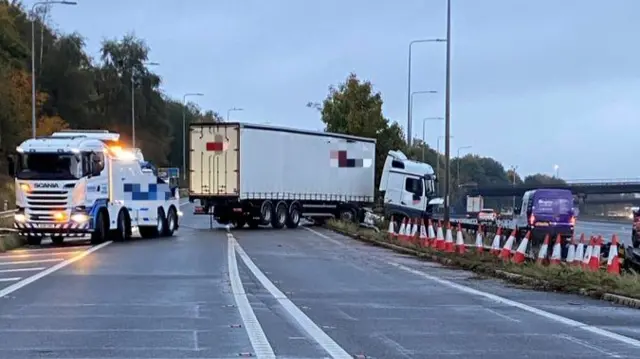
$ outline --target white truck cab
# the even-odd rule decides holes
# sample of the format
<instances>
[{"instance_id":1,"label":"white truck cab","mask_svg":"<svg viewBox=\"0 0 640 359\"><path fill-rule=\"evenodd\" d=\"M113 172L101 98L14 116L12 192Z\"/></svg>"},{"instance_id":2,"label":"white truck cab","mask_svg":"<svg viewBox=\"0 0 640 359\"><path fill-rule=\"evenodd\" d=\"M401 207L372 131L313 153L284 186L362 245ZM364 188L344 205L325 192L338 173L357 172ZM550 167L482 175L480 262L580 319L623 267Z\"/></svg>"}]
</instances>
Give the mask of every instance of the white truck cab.
<instances>
[{"instance_id":1,"label":"white truck cab","mask_svg":"<svg viewBox=\"0 0 640 359\"><path fill-rule=\"evenodd\" d=\"M379 189L384 195L384 208L386 217L393 217L400 222L403 218L430 218L435 208L443 204L442 198L436 198L436 177L433 168L428 164L408 159L405 154L400 151L389 151L383 169Z\"/></svg>"},{"instance_id":2,"label":"white truck cab","mask_svg":"<svg viewBox=\"0 0 640 359\"><path fill-rule=\"evenodd\" d=\"M178 227L179 211L179 191L157 177L152 166L146 166L141 151L123 149L118 143L119 134L106 131L73 130L57 132L52 135L25 140L16 149L17 153L9 158L9 172L15 178L16 210L14 217L14 228L27 239L28 244L38 245L44 237L50 237L55 244L62 243L65 237L80 237L90 234L92 243L99 243L109 240L128 240L136 227L142 237L171 236Z\"/></svg>"}]
</instances>

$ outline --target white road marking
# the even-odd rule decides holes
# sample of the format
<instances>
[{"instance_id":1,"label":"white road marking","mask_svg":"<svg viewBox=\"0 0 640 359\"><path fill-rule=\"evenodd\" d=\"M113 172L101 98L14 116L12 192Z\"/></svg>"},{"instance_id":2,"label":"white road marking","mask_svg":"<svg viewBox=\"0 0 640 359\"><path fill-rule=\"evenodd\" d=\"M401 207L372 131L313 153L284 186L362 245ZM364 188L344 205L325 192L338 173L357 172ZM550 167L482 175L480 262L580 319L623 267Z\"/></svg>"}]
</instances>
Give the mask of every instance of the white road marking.
<instances>
[{"instance_id":1,"label":"white road marking","mask_svg":"<svg viewBox=\"0 0 640 359\"><path fill-rule=\"evenodd\" d=\"M21 279L21 277L9 277L7 278L0 278L0 282L8 282L17 281Z\"/></svg>"},{"instance_id":2,"label":"white road marking","mask_svg":"<svg viewBox=\"0 0 640 359\"><path fill-rule=\"evenodd\" d=\"M47 256L51 256L71 254L76 254L80 252L80 251L75 250L73 251L56 252L44 253L19 253L13 254L12 255L13 251L7 252L12 254L6 254L0 255L0 260L9 259L23 258L27 258Z\"/></svg>"},{"instance_id":3,"label":"white road marking","mask_svg":"<svg viewBox=\"0 0 640 359\"><path fill-rule=\"evenodd\" d=\"M520 323L521 321L517 319L511 317L486 307L483 307L484 310L491 312L491 313L500 317L507 320Z\"/></svg>"},{"instance_id":4,"label":"white road marking","mask_svg":"<svg viewBox=\"0 0 640 359\"><path fill-rule=\"evenodd\" d=\"M601 353L602 354L615 358L621 358L624 356L617 355L619 354L609 352L602 349L596 346L590 344L584 341L566 334L560 334L559 337L563 338L570 341L583 346L587 348Z\"/></svg>"},{"instance_id":5,"label":"white road marking","mask_svg":"<svg viewBox=\"0 0 640 359\"><path fill-rule=\"evenodd\" d=\"M22 268L8 269L0 270L0 273L8 273L19 272L36 271L40 271L46 269L46 267L30 267L28 268Z\"/></svg>"},{"instance_id":6,"label":"white road marking","mask_svg":"<svg viewBox=\"0 0 640 359\"><path fill-rule=\"evenodd\" d=\"M278 302L298 324L312 339L316 342L333 358L348 359L354 358L341 347L321 329L307 316L283 293L277 288L255 264L231 234L230 233L229 237L238 254L245 264L262 285Z\"/></svg>"},{"instance_id":7,"label":"white road marking","mask_svg":"<svg viewBox=\"0 0 640 359\"><path fill-rule=\"evenodd\" d=\"M387 263L395 267L460 291L485 298L498 303L517 308L548 319L579 329L630 345L640 349L640 340L635 339L612 332L568 318L545 311L522 303L468 287L457 283L434 276L412 268L407 267L398 263L388 261Z\"/></svg>"},{"instance_id":8,"label":"white road marking","mask_svg":"<svg viewBox=\"0 0 640 359\"><path fill-rule=\"evenodd\" d=\"M340 246L344 246L345 244L341 242L322 233L310 228L306 227L301 227L321 237L326 239L335 244Z\"/></svg>"},{"instance_id":9,"label":"white road marking","mask_svg":"<svg viewBox=\"0 0 640 359\"><path fill-rule=\"evenodd\" d=\"M248 300L239 274L238 269L234 246L235 240L231 234L227 232L228 242L228 261L229 275L232 291L236 305L239 311L245 328L256 356L259 358L276 358L275 354Z\"/></svg>"},{"instance_id":10,"label":"white road marking","mask_svg":"<svg viewBox=\"0 0 640 359\"><path fill-rule=\"evenodd\" d=\"M68 259L49 268L43 271L37 273L5 288L0 291L0 298L7 296L7 295L32 283L39 279L44 277L77 261L98 250L107 246L112 243L112 241L108 241L98 245L90 248L73 257Z\"/></svg>"},{"instance_id":11,"label":"white road marking","mask_svg":"<svg viewBox=\"0 0 640 359\"><path fill-rule=\"evenodd\" d=\"M0 261L0 265L8 265L27 264L43 263L48 262L59 262L63 260L62 258L53 258L51 259L30 260L19 261L1 262Z\"/></svg>"}]
</instances>

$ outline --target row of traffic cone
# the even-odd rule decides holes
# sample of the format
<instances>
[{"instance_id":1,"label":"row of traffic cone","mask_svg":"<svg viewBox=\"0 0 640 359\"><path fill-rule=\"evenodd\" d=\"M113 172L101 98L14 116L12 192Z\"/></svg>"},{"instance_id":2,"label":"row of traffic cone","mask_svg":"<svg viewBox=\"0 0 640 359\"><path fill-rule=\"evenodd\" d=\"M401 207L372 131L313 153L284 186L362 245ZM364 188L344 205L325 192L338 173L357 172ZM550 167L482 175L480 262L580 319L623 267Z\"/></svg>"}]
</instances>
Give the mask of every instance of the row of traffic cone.
<instances>
[{"instance_id":1,"label":"row of traffic cone","mask_svg":"<svg viewBox=\"0 0 640 359\"><path fill-rule=\"evenodd\" d=\"M394 239L422 247L429 247L437 250L451 253L456 252L461 254L466 252L466 247L461 226L457 224L456 239L454 243L451 225L447 225L446 234L441 221L436 221L436 230L431 220L427 221L428 225L426 228L424 219L403 219L396 233L395 228L395 222L392 216L388 230L388 235ZM578 244L573 237L564 263L591 271L598 271L600 267L600 253L603 240L601 236L592 236L587 247L583 233ZM531 234L529 231L522 239L513 253L513 247L516 241L516 230L512 230L505 243L501 247L502 237L502 228L498 227L488 252L506 261L521 264L527 260L527 251L529 247ZM546 235L535 262L540 265L559 265L562 261L562 237L558 235L554 244L550 258L547 258L550 239L549 235ZM607 272L618 275L620 274L620 260L618 254L619 239L614 234L607 258ZM476 230L475 248L478 253L483 253L485 249L482 225Z\"/></svg>"}]
</instances>

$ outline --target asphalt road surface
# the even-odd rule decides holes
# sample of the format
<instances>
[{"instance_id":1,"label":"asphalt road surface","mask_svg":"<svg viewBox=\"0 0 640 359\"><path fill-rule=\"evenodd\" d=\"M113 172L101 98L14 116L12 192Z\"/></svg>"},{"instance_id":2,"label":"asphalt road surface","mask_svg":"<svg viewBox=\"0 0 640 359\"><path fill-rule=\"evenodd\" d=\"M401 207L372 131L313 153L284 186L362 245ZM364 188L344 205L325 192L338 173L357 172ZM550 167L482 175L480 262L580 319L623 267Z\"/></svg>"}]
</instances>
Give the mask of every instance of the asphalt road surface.
<instances>
[{"instance_id":1,"label":"asphalt road surface","mask_svg":"<svg viewBox=\"0 0 640 359\"><path fill-rule=\"evenodd\" d=\"M521 358L637 358L640 351L640 311L582 297L520 289L462 271L447 269L349 239L321 228L239 230L209 229L209 218L191 216L188 206L177 237L148 240L135 239L127 243L108 243L93 248L80 241L63 247L21 250L0 255L0 278L12 278L0 282L0 359L27 358L236 358L250 355L260 358Z\"/></svg>"}]
</instances>

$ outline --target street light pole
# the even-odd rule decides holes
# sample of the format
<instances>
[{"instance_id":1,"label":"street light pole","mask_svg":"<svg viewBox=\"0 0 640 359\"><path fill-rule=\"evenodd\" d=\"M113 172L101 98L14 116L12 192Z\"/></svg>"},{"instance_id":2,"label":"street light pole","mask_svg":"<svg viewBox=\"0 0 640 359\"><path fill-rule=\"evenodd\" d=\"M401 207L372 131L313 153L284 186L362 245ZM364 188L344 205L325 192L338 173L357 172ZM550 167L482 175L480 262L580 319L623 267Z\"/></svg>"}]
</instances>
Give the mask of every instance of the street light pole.
<instances>
[{"instance_id":1,"label":"street light pole","mask_svg":"<svg viewBox=\"0 0 640 359\"><path fill-rule=\"evenodd\" d=\"M472 146L461 146L463 147L459 147L457 151L457 182L458 188L460 185L460 161L461 163L460 152L461 150L466 149L472 148Z\"/></svg>"},{"instance_id":2,"label":"street light pole","mask_svg":"<svg viewBox=\"0 0 640 359\"><path fill-rule=\"evenodd\" d=\"M182 163L183 179L185 180L187 179L186 172L187 172L186 167L186 143L187 139L186 130L186 98L192 96L204 96L204 93L187 93L183 95L182 117L183 131L182 138Z\"/></svg>"},{"instance_id":3,"label":"street light pole","mask_svg":"<svg viewBox=\"0 0 640 359\"><path fill-rule=\"evenodd\" d=\"M31 10L31 73L32 79L31 78L32 115L32 138L36 138L36 130L37 126L36 117L36 85L35 56L35 28L36 14L35 12L36 8L42 5L51 5L55 4L68 5L76 5L77 3L73 1L41 1L33 4Z\"/></svg>"},{"instance_id":4,"label":"street light pole","mask_svg":"<svg viewBox=\"0 0 640 359\"><path fill-rule=\"evenodd\" d=\"M445 84L445 165L447 169L447 175L445 178L444 215L444 221L448 226L450 215L450 178L449 174L450 160L450 70L451 36L451 0L447 0L446 29L446 62L445 77L446 75Z\"/></svg>"},{"instance_id":5,"label":"street light pole","mask_svg":"<svg viewBox=\"0 0 640 359\"><path fill-rule=\"evenodd\" d=\"M422 150L422 162L425 162L425 156L426 140L426 136L425 131L426 123L427 121L436 120L440 121L445 119L441 117L428 117L423 119L422 128L422 139L423 143Z\"/></svg>"},{"instance_id":6,"label":"street light pole","mask_svg":"<svg viewBox=\"0 0 640 359\"><path fill-rule=\"evenodd\" d=\"M131 71L131 110L132 132L132 148L136 148L136 143L135 120L135 84L134 69L132 66ZM142 65L153 66L157 66L160 64L156 62L143 62Z\"/></svg>"},{"instance_id":7,"label":"street light pole","mask_svg":"<svg viewBox=\"0 0 640 359\"><path fill-rule=\"evenodd\" d=\"M229 122L230 117L230 113L234 111L243 111L243 109L242 108L238 108L234 107L227 110L227 117L226 121Z\"/></svg>"},{"instance_id":8,"label":"street light pole","mask_svg":"<svg viewBox=\"0 0 640 359\"><path fill-rule=\"evenodd\" d=\"M407 122L408 120L407 129L407 144L411 147L412 137L412 125L411 102L411 98L412 94L411 89L411 82L412 46L417 43L436 42L445 42L445 39L420 39L418 40L414 40L409 43L408 57L408 61L407 90Z\"/></svg>"},{"instance_id":9,"label":"street light pole","mask_svg":"<svg viewBox=\"0 0 640 359\"><path fill-rule=\"evenodd\" d=\"M510 169L511 169L512 173L512 184L514 188L516 184L516 171L518 168L518 166L516 166L512 165ZM516 201L516 197L515 194L512 198L512 211L516 212L515 211Z\"/></svg>"}]
</instances>

